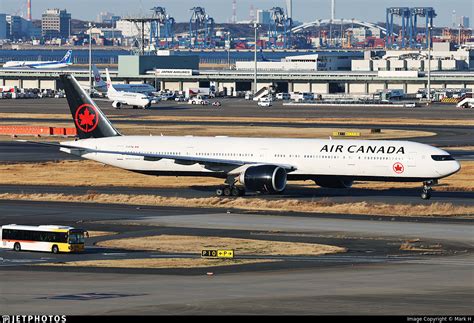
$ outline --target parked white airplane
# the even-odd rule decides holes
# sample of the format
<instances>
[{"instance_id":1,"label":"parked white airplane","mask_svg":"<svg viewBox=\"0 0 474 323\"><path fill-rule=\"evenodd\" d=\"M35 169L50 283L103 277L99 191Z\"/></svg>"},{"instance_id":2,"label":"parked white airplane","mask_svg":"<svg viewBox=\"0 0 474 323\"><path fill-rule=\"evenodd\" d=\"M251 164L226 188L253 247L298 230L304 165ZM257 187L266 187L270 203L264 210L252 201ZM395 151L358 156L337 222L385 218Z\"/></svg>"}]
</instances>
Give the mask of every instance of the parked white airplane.
<instances>
[{"instance_id":1,"label":"parked white airplane","mask_svg":"<svg viewBox=\"0 0 474 323\"><path fill-rule=\"evenodd\" d=\"M224 186L216 191L217 195L243 195L246 190L259 192L280 193L284 191L288 180L312 180L321 187L342 188L350 187L357 180L372 181L423 182L422 199L429 199L431 195L431 186L440 179L451 175L460 170L460 164L445 151L428 145L408 141L364 140L285 139L269 138L192 137L144 136L123 136L117 131L72 75L60 75L80 140L63 142L59 144L61 151L131 171L152 175L187 176L212 176L226 179Z\"/></svg>"},{"instance_id":2,"label":"parked white airplane","mask_svg":"<svg viewBox=\"0 0 474 323\"><path fill-rule=\"evenodd\" d=\"M114 90L121 91L130 92L147 94L148 95L157 91L152 85L148 84L113 84ZM100 92L107 92L107 83L103 80L99 70L96 65L92 65L93 76L95 84L94 88Z\"/></svg>"},{"instance_id":3,"label":"parked white airplane","mask_svg":"<svg viewBox=\"0 0 474 323\"><path fill-rule=\"evenodd\" d=\"M112 106L119 109L123 105L128 105L133 106L133 108L141 107L143 108L147 108L151 106L151 100L147 95L140 93L117 91L112 84L108 70L106 68L107 84L107 95L108 99L113 101Z\"/></svg>"},{"instance_id":4,"label":"parked white airplane","mask_svg":"<svg viewBox=\"0 0 474 323\"><path fill-rule=\"evenodd\" d=\"M68 50L64 57L59 61L10 61L6 62L3 66L5 68L19 68L23 67L30 68L40 69L63 68L72 65L71 57L72 55L72 50Z\"/></svg>"}]
</instances>

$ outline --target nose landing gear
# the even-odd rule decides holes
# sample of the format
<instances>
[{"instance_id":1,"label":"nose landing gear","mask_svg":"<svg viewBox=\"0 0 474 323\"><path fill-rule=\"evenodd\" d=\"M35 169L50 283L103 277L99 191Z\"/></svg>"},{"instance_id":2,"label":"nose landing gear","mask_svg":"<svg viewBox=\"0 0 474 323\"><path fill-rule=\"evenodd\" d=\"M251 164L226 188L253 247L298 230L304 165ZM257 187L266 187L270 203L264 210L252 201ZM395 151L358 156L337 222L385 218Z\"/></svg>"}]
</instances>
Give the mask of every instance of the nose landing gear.
<instances>
[{"instance_id":1,"label":"nose landing gear","mask_svg":"<svg viewBox=\"0 0 474 323\"><path fill-rule=\"evenodd\" d=\"M432 185L436 184L432 180L431 181L427 181L423 182L423 189L421 194L421 198L424 200L427 200L431 198L432 189Z\"/></svg>"}]
</instances>

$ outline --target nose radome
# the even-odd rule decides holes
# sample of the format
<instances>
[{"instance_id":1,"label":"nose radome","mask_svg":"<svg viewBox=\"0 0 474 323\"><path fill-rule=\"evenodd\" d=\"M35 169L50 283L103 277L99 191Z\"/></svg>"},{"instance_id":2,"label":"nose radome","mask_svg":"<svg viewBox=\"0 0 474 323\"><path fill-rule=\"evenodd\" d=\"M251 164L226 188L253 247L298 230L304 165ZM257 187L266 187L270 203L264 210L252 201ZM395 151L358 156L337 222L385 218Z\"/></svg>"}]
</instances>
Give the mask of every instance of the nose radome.
<instances>
[{"instance_id":1,"label":"nose radome","mask_svg":"<svg viewBox=\"0 0 474 323\"><path fill-rule=\"evenodd\" d=\"M455 168L454 173L458 172L461 168L461 164L457 161L455 161L454 170Z\"/></svg>"},{"instance_id":2,"label":"nose radome","mask_svg":"<svg viewBox=\"0 0 474 323\"><path fill-rule=\"evenodd\" d=\"M459 162L457 161L453 161L449 167L450 168L446 169L446 174L444 175L448 176L457 173L461 168L461 166Z\"/></svg>"}]
</instances>

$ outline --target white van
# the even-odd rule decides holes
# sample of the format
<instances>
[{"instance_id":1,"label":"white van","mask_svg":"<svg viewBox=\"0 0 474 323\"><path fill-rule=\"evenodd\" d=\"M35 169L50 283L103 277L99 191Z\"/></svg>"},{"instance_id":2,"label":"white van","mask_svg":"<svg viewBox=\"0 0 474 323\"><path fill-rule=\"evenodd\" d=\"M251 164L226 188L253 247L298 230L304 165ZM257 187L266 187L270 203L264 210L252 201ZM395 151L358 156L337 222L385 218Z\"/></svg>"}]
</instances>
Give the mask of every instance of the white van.
<instances>
[{"instance_id":1,"label":"white van","mask_svg":"<svg viewBox=\"0 0 474 323\"><path fill-rule=\"evenodd\" d=\"M272 106L272 104L273 100L272 100L271 96L266 96L261 98L260 98L258 102L258 106L263 107L268 107Z\"/></svg>"},{"instance_id":2,"label":"white van","mask_svg":"<svg viewBox=\"0 0 474 323\"><path fill-rule=\"evenodd\" d=\"M289 100L291 99L291 95L288 93L277 93L276 95L276 99L279 100Z\"/></svg>"},{"instance_id":3,"label":"white van","mask_svg":"<svg viewBox=\"0 0 474 323\"><path fill-rule=\"evenodd\" d=\"M294 102L300 102L309 101L314 99L314 94L310 92L302 92L304 93L299 93L292 95L292 99L296 101Z\"/></svg>"}]
</instances>

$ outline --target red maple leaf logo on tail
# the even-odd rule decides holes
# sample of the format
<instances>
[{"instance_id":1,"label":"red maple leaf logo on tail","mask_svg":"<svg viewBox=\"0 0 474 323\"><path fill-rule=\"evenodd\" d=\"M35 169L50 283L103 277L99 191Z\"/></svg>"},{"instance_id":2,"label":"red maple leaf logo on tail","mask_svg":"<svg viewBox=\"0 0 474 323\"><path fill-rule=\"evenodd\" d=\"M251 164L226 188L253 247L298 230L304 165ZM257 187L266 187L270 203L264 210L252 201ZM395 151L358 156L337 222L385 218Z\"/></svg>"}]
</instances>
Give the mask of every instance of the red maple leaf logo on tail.
<instances>
[{"instance_id":1,"label":"red maple leaf logo on tail","mask_svg":"<svg viewBox=\"0 0 474 323\"><path fill-rule=\"evenodd\" d=\"M89 110L85 108L85 112L83 114L79 114L80 124L82 126L90 126L92 127L94 124L93 119L94 121L95 115L96 114L90 114Z\"/></svg>"},{"instance_id":2,"label":"red maple leaf logo on tail","mask_svg":"<svg viewBox=\"0 0 474 323\"><path fill-rule=\"evenodd\" d=\"M92 105L88 104L82 104L77 110L75 116L75 122L77 127L82 131L87 133L93 131L97 126L99 121L98 116L96 109Z\"/></svg>"}]
</instances>

